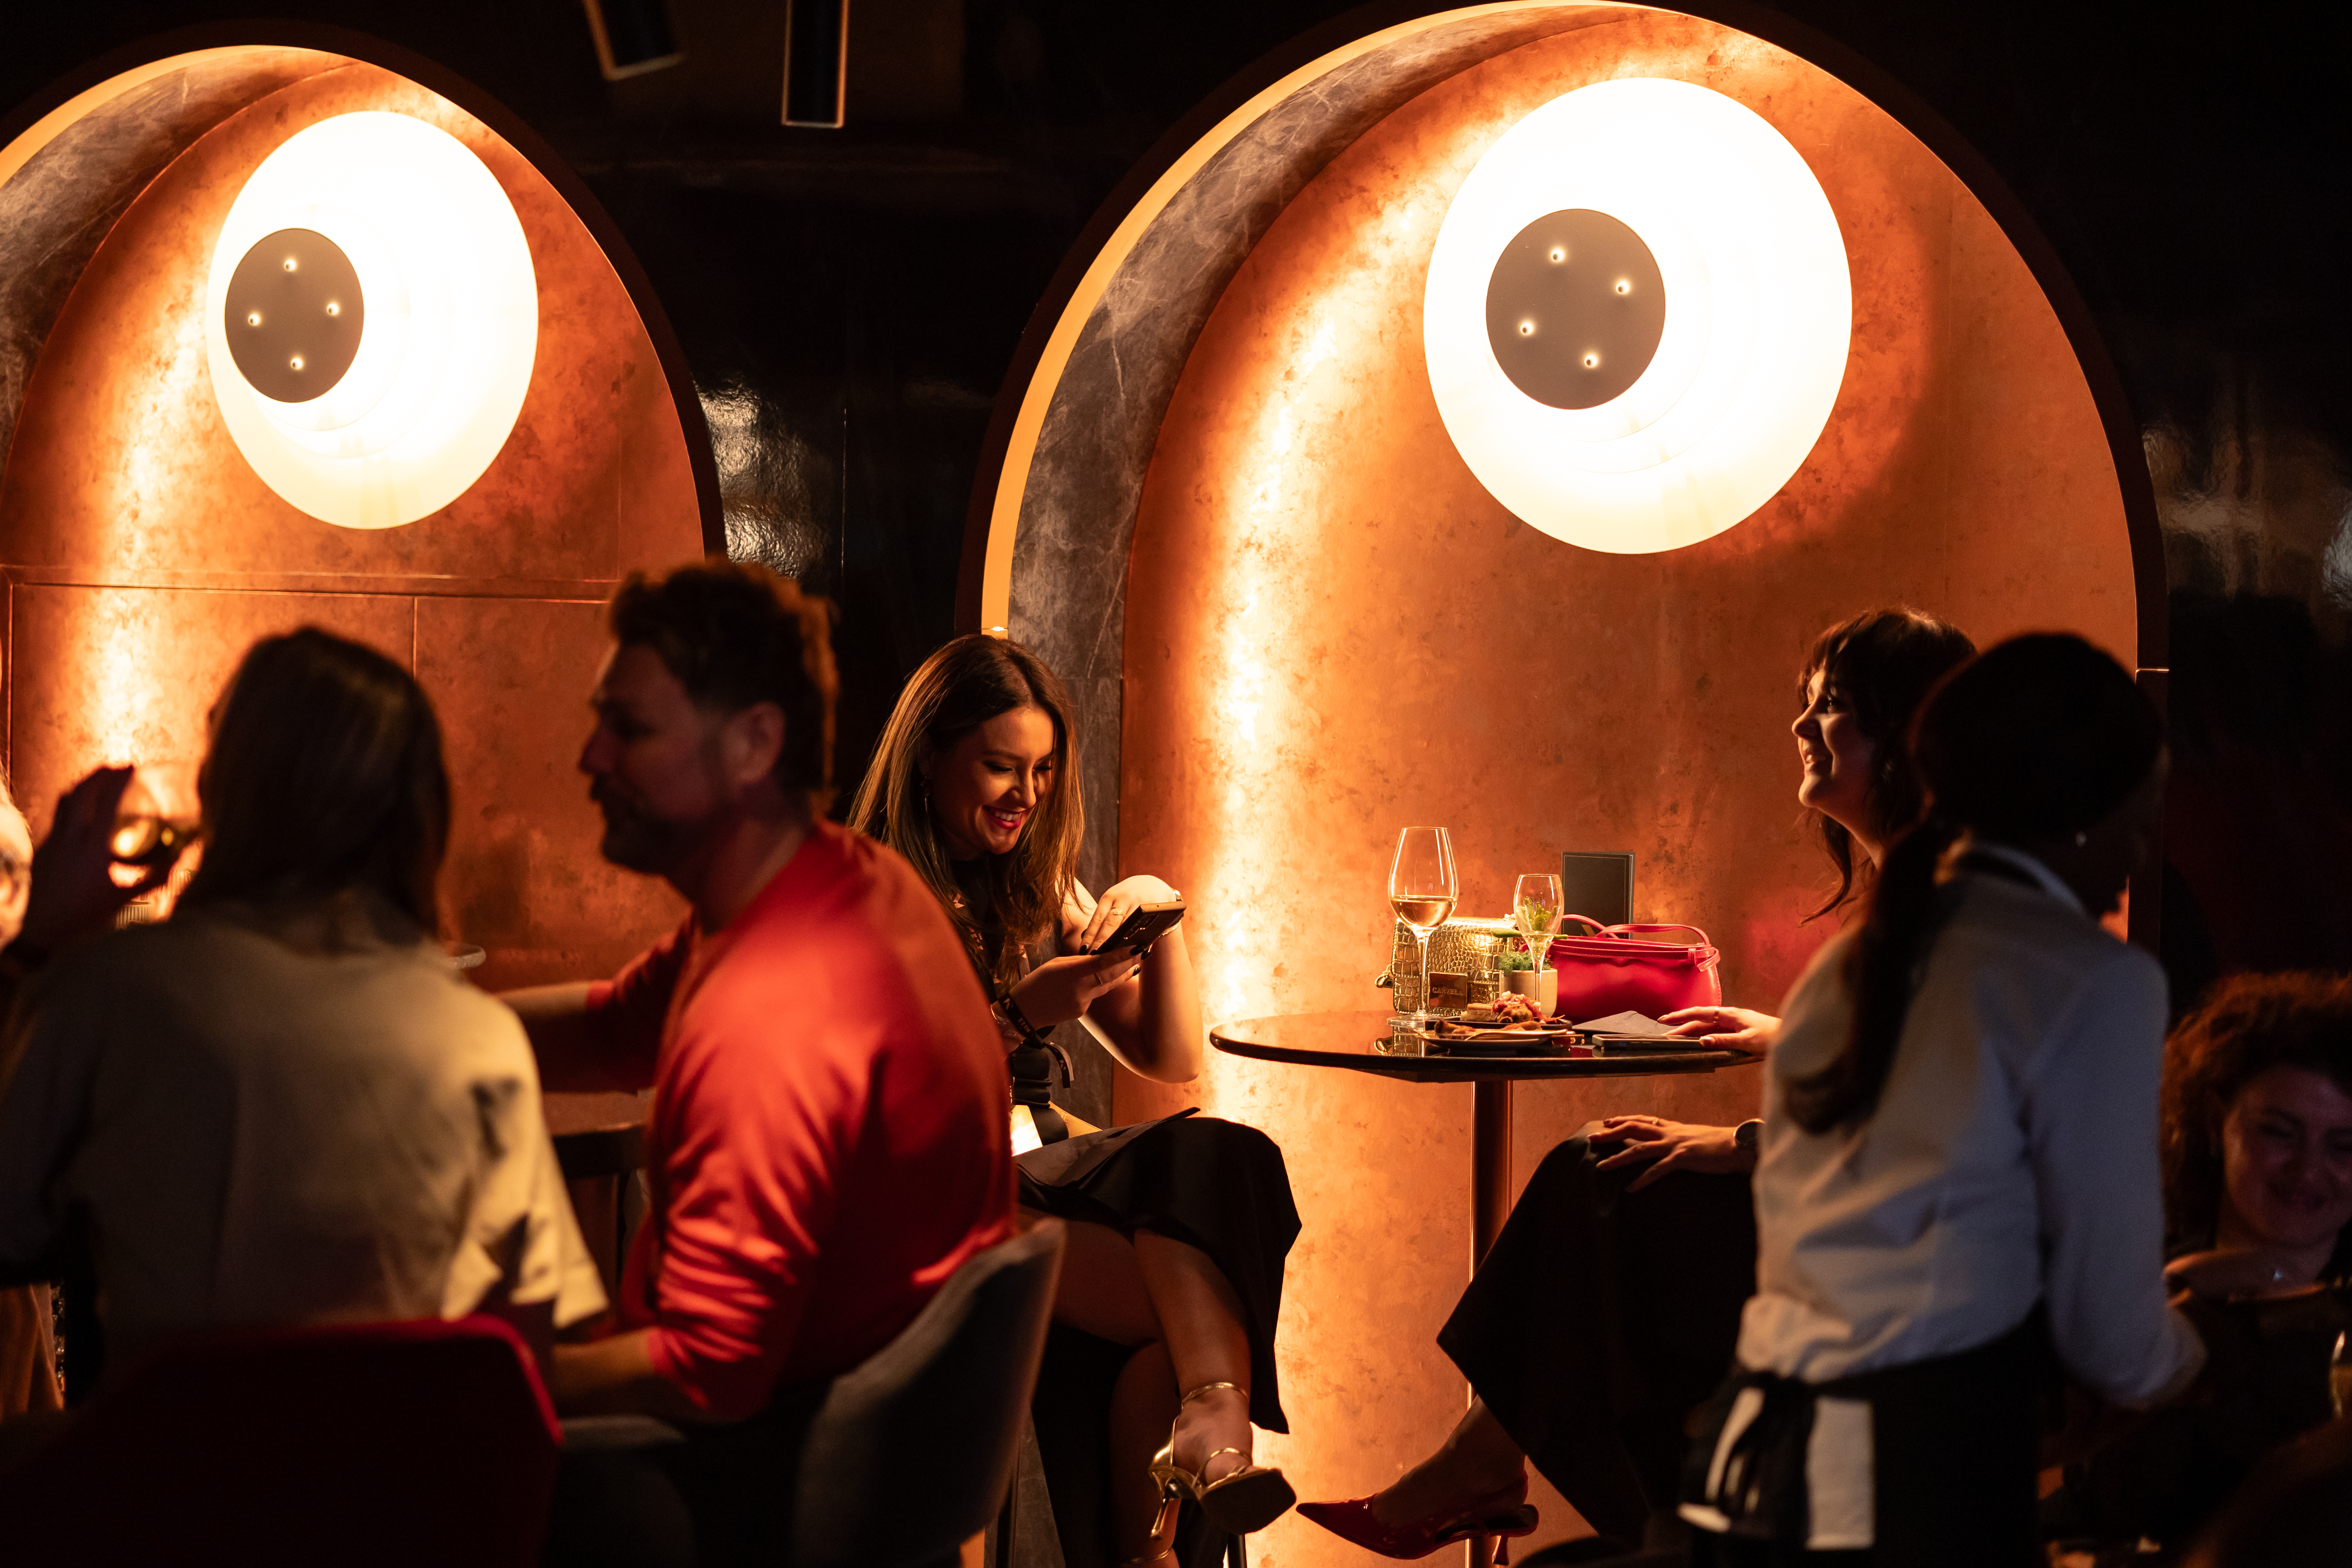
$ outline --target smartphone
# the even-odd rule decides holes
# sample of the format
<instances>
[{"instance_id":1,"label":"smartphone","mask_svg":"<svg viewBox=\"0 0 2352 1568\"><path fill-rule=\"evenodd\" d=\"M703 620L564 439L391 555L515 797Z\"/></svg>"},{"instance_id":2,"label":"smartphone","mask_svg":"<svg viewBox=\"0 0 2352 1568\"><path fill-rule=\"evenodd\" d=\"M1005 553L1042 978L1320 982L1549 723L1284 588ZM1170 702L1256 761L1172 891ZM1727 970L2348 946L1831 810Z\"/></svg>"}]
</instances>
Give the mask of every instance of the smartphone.
<instances>
[{"instance_id":1,"label":"smartphone","mask_svg":"<svg viewBox=\"0 0 2352 1568\"><path fill-rule=\"evenodd\" d=\"M1142 904L1131 911L1110 936L1089 951L1097 953L1130 948L1139 954L1147 951L1161 936L1181 922L1186 907L1180 898L1171 901Z\"/></svg>"}]
</instances>

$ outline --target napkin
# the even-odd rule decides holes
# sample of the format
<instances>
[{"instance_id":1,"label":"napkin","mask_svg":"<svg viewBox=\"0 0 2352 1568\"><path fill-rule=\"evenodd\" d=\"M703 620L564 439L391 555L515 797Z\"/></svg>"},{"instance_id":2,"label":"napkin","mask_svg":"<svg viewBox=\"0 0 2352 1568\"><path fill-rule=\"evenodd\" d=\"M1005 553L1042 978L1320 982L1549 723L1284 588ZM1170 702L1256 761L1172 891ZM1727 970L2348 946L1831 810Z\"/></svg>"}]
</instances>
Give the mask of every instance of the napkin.
<instances>
[{"instance_id":1,"label":"napkin","mask_svg":"<svg viewBox=\"0 0 2352 1568\"><path fill-rule=\"evenodd\" d=\"M1636 1012L1628 1011L1596 1019L1575 1024L1573 1027L1580 1031L1635 1038L1672 1038L1672 1029L1656 1020Z\"/></svg>"}]
</instances>

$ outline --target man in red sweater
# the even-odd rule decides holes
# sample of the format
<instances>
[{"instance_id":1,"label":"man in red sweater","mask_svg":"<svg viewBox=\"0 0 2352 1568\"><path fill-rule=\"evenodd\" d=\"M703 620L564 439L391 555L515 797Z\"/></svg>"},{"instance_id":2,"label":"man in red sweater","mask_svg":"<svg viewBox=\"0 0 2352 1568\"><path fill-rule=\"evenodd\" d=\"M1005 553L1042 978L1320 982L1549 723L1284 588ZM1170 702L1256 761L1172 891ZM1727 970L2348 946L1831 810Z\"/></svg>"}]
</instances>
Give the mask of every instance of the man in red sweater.
<instances>
[{"instance_id":1,"label":"man in red sweater","mask_svg":"<svg viewBox=\"0 0 2352 1568\"><path fill-rule=\"evenodd\" d=\"M614 646L593 689L595 725L578 763L604 816L606 858L669 881L692 906L678 928L609 981L512 992L551 1089L656 1089L646 1148L653 1206L626 1263L616 1336L556 1349L551 1391L565 1414L641 1413L691 1426L743 1422L767 1409L777 1389L841 1373L888 1342L964 1260L1009 1236L1013 1205L1003 1055L977 980L935 898L895 852L821 819L829 783L835 685L824 606L758 567L715 561L624 584L609 609Z\"/></svg>"}]
</instances>

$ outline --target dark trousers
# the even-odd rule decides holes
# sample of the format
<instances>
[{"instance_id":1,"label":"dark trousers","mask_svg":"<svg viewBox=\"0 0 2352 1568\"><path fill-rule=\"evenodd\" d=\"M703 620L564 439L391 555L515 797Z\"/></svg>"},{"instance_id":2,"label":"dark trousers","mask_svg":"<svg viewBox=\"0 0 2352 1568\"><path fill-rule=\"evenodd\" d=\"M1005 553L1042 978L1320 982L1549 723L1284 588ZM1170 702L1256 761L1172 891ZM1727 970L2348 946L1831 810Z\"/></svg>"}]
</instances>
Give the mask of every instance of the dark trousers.
<instances>
[{"instance_id":1,"label":"dark trousers","mask_svg":"<svg viewBox=\"0 0 2352 1568\"><path fill-rule=\"evenodd\" d=\"M1680 1480L1685 1418L1715 1391L1732 1362L1741 1307L1753 1291L1757 1242L1749 1183L1744 1175L1672 1173L1637 1193L1626 1190L1638 1170L1597 1171L1612 1146L1589 1144L1590 1126L1554 1149L1534 1173L1489 1255L1437 1339L1482 1400L1536 1467L1600 1533L1630 1546L1639 1542L1651 1510L1673 1504Z\"/></svg>"}]
</instances>

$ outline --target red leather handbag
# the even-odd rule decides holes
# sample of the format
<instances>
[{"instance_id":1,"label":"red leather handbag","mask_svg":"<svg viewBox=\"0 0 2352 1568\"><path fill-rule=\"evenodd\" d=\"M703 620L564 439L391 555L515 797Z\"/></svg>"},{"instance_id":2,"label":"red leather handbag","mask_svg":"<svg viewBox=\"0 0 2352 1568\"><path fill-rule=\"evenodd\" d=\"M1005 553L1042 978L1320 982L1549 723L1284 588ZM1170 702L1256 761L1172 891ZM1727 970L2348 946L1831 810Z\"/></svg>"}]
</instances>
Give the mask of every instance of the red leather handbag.
<instances>
[{"instance_id":1,"label":"red leather handbag","mask_svg":"<svg viewBox=\"0 0 2352 1568\"><path fill-rule=\"evenodd\" d=\"M1631 924L1605 927L1586 916L1565 916L1595 928L1593 934L1555 937L1548 952L1548 963L1558 973L1558 998L1553 1016L1578 1023L1631 1011L1654 1019L1681 1007L1720 1005L1719 952L1698 928L1680 925ZM1696 934L1696 944L1644 940L1643 934L1678 931Z\"/></svg>"}]
</instances>

